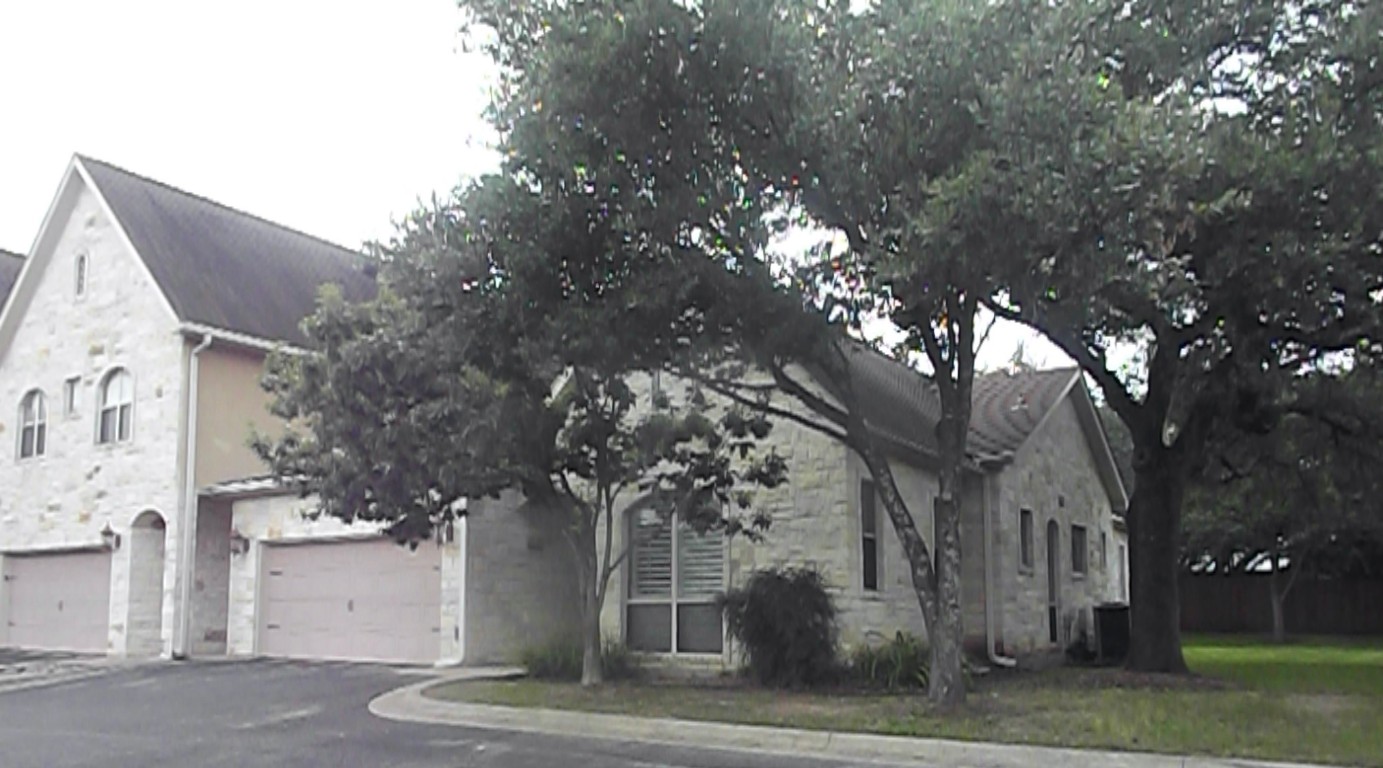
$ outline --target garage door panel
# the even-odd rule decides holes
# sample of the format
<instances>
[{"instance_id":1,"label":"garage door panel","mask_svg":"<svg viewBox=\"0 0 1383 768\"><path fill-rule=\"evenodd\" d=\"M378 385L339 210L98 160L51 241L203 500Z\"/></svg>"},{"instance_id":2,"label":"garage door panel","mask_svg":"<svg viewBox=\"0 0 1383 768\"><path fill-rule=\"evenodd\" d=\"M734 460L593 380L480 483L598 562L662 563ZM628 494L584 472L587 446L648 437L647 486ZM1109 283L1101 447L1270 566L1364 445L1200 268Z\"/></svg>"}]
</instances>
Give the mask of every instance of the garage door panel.
<instances>
[{"instance_id":1,"label":"garage door panel","mask_svg":"<svg viewBox=\"0 0 1383 768\"><path fill-rule=\"evenodd\" d=\"M336 542L268 546L264 551L264 583L262 592L260 650L263 654L304 658L324 658L406 662L435 662L440 649L440 550L425 545L411 552L383 539L364 542Z\"/></svg>"},{"instance_id":2,"label":"garage door panel","mask_svg":"<svg viewBox=\"0 0 1383 768\"><path fill-rule=\"evenodd\" d=\"M108 640L111 557L107 551L40 555L10 555L5 558L5 576L8 608L7 613L8 645L29 648L102 653L106 651Z\"/></svg>"}]
</instances>

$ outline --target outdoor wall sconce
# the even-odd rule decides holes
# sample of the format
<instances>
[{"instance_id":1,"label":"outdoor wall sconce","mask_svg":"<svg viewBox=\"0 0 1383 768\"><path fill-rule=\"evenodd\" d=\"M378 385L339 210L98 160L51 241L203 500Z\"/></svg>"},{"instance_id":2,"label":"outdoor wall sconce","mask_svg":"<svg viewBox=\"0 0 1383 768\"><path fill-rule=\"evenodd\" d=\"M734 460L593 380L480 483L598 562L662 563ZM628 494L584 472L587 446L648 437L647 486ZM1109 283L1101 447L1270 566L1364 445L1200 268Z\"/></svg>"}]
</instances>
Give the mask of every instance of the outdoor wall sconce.
<instances>
[{"instance_id":1,"label":"outdoor wall sconce","mask_svg":"<svg viewBox=\"0 0 1383 768\"><path fill-rule=\"evenodd\" d=\"M113 530L109 522L106 522L100 533L103 545L107 550L114 551L119 549L121 542L121 538L120 534Z\"/></svg>"},{"instance_id":2,"label":"outdoor wall sconce","mask_svg":"<svg viewBox=\"0 0 1383 768\"><path fill-rule=\"evenodd\" d=\"M455 526L453 518L449 518L435 526L435 541L439 546L442 545L453 543L455 539Z\"/></svg>"},{"instance_id":3,"label":"outdoor wall sconce","mask_svg":"<svg viewBox=\"0 0 1383 768\"><path fill-rule=\"evenodd\" d=\"M233 529L230 534L229 541L229 548L231 553L235 555L243 555L248 551L250 542L247 538L236 529Z\"/></svg>"}]
</instances>

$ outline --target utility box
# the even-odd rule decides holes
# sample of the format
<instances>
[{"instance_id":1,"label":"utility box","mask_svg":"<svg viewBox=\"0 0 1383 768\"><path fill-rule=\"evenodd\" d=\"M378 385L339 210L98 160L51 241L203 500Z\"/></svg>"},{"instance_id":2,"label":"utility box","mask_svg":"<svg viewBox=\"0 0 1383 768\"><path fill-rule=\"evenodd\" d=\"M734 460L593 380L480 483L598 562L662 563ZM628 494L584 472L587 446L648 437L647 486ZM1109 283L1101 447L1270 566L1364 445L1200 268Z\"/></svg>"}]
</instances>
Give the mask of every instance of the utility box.
<instances>
[{"instance_id":1,"label":"utility box","mask_svg":"<svg viewBox=\"0 0 1383 768\"><path fill-rule=\"evenodd\" d=\"M1121 602L1108 602L1095 606L1094 611L1095 627L1100 662L1113 664L1124 662L1129 652L1131 629L1129 605Z\"/></svg>"}]
</instances>

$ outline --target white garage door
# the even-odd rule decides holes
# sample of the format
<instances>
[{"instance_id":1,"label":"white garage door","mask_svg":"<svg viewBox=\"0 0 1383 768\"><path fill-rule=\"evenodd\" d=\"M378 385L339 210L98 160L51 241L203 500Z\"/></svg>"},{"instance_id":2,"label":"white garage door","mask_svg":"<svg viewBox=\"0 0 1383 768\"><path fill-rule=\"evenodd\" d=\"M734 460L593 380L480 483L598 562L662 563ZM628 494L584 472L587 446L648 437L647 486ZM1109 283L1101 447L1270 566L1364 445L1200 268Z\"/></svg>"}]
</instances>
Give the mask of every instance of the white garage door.
<instances>
[{"instance_id":1,"label":"white garage door","mask_svg":"<svg viewBox=\"0 0 1383 768\"><path fill-rule=\"evenodd\" d=\"M6 644L15 647L101 653L106 653L109 616L111 557L107 551L38 555L5 555L4 560L4 585L8 607Z\"/></svg>"},{"instance_id":2,"label":"white garage door","mask_svg":"<svg viewBox=\"0 0 1383 768\"><path fill-rule=\"evenodd\" d=\"M315 543L266 546L263 551L259 652L268 656L420 663L435 663L440 653L440 548L427 542L412 551L383 539L360 542Z\"/></svg>"}]
</instances>

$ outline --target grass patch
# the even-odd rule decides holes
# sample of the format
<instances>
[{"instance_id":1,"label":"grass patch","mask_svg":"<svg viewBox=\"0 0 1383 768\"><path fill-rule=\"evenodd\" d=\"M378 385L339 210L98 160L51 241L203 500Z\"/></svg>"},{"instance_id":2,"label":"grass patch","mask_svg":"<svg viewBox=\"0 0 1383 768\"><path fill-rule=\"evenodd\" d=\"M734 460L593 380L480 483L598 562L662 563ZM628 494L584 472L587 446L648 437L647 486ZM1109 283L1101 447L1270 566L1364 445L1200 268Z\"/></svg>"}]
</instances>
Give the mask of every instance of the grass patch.
<instances>
[{"instance_id":1,"label":"grass patch","mask_svg":"<svg viewBox=\"0 0 1383 768\"><path fill-rule=\"evenodd\" d=\"M1325 638L1300 638L1278 646L1260 639L1235 636L1196 636L1187 639L1184 651L1189 667L1198 674L1232 681L1257 690L1291 693L1322 694L1352 694L1383 696L1383 639L1338 640Z\"/></svg>"},{"instance_id":2,"label":"grass patch","mask_svg":"<svg viewBox=\"0 0 1383 768\"><path fill-rule=\"evenodd\" d=\"M818 692L764 691L729 679L696 683L615 683L590 692L575 685L527 680L449 683L425 691L431 697L523 707L538 707L762 725L1017 743L1320 762L1383 767L1383 644L1342 644L1320 640L1273 648L1237 639L1190 638L1186 650L1188 662L1201 677L1181 678L1130 675L1119 670L1071 669L993 674L978 681L965 708L942 714L931 709L923 696L840 691Z\"/></svg>"}]
</instances>

